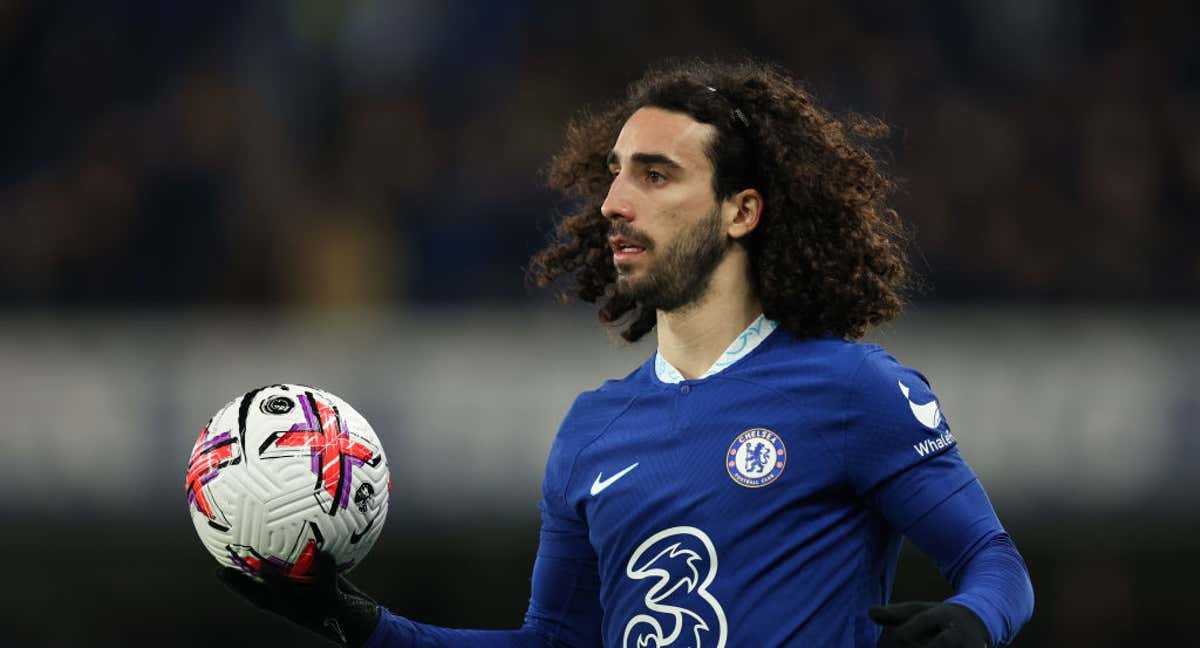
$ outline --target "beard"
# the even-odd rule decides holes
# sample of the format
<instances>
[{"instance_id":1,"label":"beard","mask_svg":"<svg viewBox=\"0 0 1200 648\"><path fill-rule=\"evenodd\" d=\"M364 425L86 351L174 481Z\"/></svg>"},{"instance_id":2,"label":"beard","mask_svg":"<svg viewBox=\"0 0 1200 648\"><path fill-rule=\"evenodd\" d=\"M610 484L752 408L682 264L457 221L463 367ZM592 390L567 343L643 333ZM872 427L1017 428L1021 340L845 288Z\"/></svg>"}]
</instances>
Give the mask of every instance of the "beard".
<instances>
[{"instance_id":1,"label":"beard","mask_svg":"<svg viewBox=\"0 0 1200 648\"><path fill-rule=\"evenodd\" d=\"M643 307L668 312L679 311L697 303L708 289L714 272L728 250L728 243L721 231L720 204L707 215L682 233L660 251L641 279L634 279L623 273L618 265L617 292L635 301ZM623 234L619 229L614 228L614 233Z\"/></svg>"}]
</instances>

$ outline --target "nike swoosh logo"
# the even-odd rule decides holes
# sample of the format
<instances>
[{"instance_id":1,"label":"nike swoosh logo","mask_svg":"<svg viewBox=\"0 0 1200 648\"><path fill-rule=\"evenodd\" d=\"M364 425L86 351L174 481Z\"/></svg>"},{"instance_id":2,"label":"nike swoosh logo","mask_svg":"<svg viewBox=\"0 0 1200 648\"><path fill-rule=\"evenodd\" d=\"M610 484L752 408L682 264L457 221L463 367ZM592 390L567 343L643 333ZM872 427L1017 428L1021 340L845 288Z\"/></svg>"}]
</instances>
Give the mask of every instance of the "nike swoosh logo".
<instances>
[{"instance_id":1,"label":"nike swoosh logo","mask_svg":"<svg viewBox=\"0 0 1200 648\"><path fill-rule=\"evenodd\" d=\"M921 424L930 429L937 429L942 421L942 417L937 400L933 400L928 403L919 405L913 402L909 397L910 389L902 382L898 382L899 388L908 402L911 410L914 416Z\"/></svg>"},{"instance_id":2,"label":"nike swoosh logo","mask_svg":"<svg viewBox=\"0 0 1200 648\"><path fill-rule=\"evenodd\" d=\"M372 518L361 532L352 532L350 540L350 544L357 544L373 526L373 525L378 515L377 513L376 517Z\"/></svg>"},{"instance_id":3,"label":"nike swoosh logo","mask_svg":"<svg viewBox=\"0 0 1200 648\"><path fill-rule=\"evenodd\" d=\"M636 462L617 473L604 480L602 471L597 477L590 490L590 494L594 496L606 489L638 466L640 462Z\"/></svg>"}]
</instances>

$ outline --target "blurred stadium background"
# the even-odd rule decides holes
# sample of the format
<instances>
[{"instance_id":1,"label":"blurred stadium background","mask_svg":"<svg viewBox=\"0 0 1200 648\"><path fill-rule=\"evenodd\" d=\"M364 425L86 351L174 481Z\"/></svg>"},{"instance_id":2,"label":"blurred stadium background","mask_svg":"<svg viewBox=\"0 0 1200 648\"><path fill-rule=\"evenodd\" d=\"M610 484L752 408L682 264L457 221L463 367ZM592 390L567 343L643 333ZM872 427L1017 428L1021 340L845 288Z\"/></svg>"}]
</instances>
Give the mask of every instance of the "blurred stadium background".
<instances>
[{"instance_id":1,"label":"blurred stadium background","mask_svg":"<svg viewBox=\"0 0 1200 648\"><path fill-rule=\"evenodd\" d=\"M545 452L575 393L627 372L653 349L613 344L582 307L560 307L524 282L524 263L552 226L556 204L539 177L575 110L613 97L649 63L665 56L755 55L782 63L809 81L830 108L878 115L895 126L889 159L906 184L896 203L918 234L914 259L931 284L903 321L872 336L932 379L956 434L1031 567L1038 609L1016 646L1184 645L1195 634L1200 475L1200 349L1200 217L1200 10L1188 2L1075 3L1064 0L853 2L493 2L48 2L0 1L0 412L0 543L8 582L0 591L0 646L318 646L308 636L253 611L222 589L184 511L183 470L195 435L218 406L250 387L279 380L317 383L345 397L373 421L389 452L395 485L386 532L354 580L398 612L448 626L511 627L522 619L536 538L538 486ZM939 598L948 592L932 563L906 549L895 598Z\"/></svg>"}]
</instances>

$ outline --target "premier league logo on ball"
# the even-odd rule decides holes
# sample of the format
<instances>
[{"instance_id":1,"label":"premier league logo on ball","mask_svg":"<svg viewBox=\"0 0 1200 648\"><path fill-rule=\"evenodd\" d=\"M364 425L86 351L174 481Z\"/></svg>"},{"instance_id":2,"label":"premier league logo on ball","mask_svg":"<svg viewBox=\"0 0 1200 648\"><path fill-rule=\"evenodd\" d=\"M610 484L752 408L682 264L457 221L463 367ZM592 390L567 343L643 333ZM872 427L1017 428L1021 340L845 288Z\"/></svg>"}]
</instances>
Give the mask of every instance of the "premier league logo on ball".
<instances>
[{"instance_id":1,"label":"premier league logo on ball","mask_svg":"<svg viewBox=\"0 0 1200 648\"><path fill-rule=\"evenodd\" d=\"M777 434L766 428L751 428L739 434L732 443L726 455L726 468L733 481L746 488L760 488L768 485L778 478L786 466L787 456L786 448Z\"/></svg>"}]
</instances>

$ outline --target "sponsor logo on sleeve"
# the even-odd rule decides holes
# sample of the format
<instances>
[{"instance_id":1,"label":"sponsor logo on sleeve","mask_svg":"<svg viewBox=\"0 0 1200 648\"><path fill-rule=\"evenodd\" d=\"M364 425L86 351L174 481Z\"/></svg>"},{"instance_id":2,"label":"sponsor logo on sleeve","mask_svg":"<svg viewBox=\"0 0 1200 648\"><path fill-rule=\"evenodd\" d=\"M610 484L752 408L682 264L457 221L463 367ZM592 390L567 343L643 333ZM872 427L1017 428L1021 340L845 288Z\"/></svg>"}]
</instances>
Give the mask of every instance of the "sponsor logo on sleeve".
<instances>
[{"instance_id":1,"label":"sponsor logo on sleeve","mask_svg":"<svg viewBox=\"0 0 1200 648\"><path fill-rule=\"evenodd\" d=\"M924 457L949 447L957 442L955 438L948 430L937 437L924 440L912 446L919 456Z\"/></svg>"},{"instance_id":2,"label":"sponsor logo on sleeve","mask_svg":"<svg viewBox=\"0 0 1200 648\"><path fill-rule=\"evenodd\" d=\"M910 388L901 381L897 381L899 388L907 402L914 417L927 429L938 431L944 421L937 399L922 404L915 403L910 396ZM938 436L926 439L912 446L915 452L921 457L925 457L947 448L955 444L957 439L947 430L943 430Z\"/></svg>"},{"instance_id":3,"label":"sponsor logo on sleeve","mask_svg":"<svg viewBox=\"0 0 1200 648\"><path fill-rule=\"evenodd\" d=\"M943 420L937 400L935 399L923 404L917 404L909 397L910 391L909 387L902 382L898 381L900 390L907 401L914 416L922 425L930 429L937 429Z\"/></svg>"}]
</instances>

